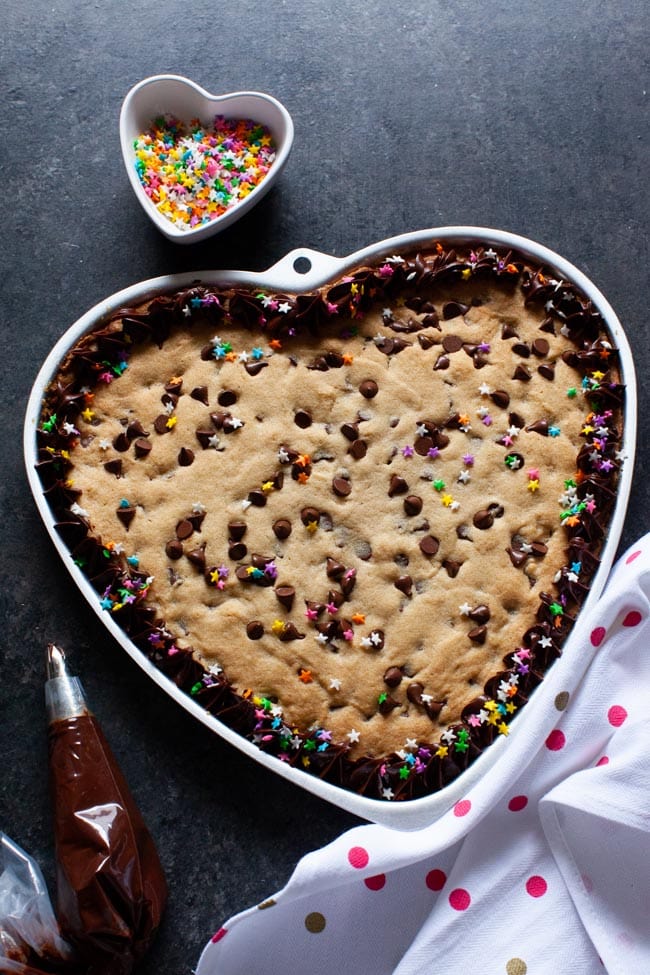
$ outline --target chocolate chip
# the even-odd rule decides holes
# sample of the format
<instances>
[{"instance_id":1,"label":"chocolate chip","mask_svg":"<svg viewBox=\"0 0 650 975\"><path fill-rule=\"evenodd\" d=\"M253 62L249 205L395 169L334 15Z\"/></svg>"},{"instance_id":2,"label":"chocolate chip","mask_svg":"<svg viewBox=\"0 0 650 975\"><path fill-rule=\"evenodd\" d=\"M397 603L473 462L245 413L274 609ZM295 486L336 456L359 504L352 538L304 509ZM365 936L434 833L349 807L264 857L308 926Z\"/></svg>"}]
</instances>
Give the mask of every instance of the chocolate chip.
<instances>
[{"instance_id":1,"label":"chocolate chip","mask_svg":"<svg viewBox=\"0 0 650 975\"><path fill-rule=\"evenodd\" d=\"M400 475L393 474L390 479L388 492L388 496L392 497L396 495L403 494L408 491L408 483Z\"/></svg>"},{"instance_id":2,"label":"chocolate chip","mask_svg":"<svg viewBox=\"0 0 650 975\"><path fill-rule=\"evenodd\" d=\"M486 530L492 527L494 521L494 517L491 512L486 509L481 509L473 516L473 523L475 527L481 530Z\"/></svg>"},{"instance_id":3,"label":"chocolate chip","mask_svg":"<svg viewBox=\"0 0 650 975\"><path fill-rule=\"evenodd\" d=\"M487 633L487 627L483 625L471 630L468 634L469 639L473 642L479 644L484 644L486 639Z\"/></svg>"},{"instance_id":4,"label":"chocolate chip","mask_svg":"<svg viewBox=\"0 0 650 975\"><path fill-rule=\"evenodd\" d=\"M419 682L411 682L408 687L406 692L408 700L412 703L417 704L422 704L422 695L424 692L424 686Z\"/></svg>"},{"instance_id":5,"label":"chocolate chip","mask_svg":"<svg viewBox=\"0 0 650 975\"><path fill-rule=\"evenodd\" d=\"M124 452L128 450L130 446L130 441L126 433L122 432L116 436L112 443L114 449L120 452Z\"/></svg>"},{"instance_id":6,"label":"chocolate chip","mask_svg":"<svg viewBox=\"0 0 650 975\"><path fill-rule=\"evenodd\" d=\"M279 540L285 540L291 534L292 528L291 522L285 518L279 518L273 524L272 529L274 533Z\"/></svg>"},{"instance_id":7,"label":"chocolate chip","mask_svg":"<svg viewBox=\"0 0 650 975\"><path fill-rule=\"evenodd\" d=\"M553 381L555 377L555 365L552 363L542 363L538 368L538 373L544 378L550 381Z\"/></svg>"},{"instance_id":8,"label":"chocolate chip","mask_svg":"<svg viewBox=\"0 0 650 975\"><path fill-rule=\"evenodd\" d=\"M173 560L179 559L183 554L183 547L181 542L177 539L171 539L166 545L165 550L167 557Z\"/></svg>"},{"instance_id":9,"label":"chocolate chip","mask_svg":"<svg viewBox=\"0 0 650 975\"><path fill-rule=\"evenodd\" d=\"M409 495L404 500L403 504L405 512L407 516L414 516L419 514L422 510L423 502L421 497L414 495Z\"/></svg>"},{"instance_id":10,"label":"chocolate chip","mask_svg":"<svg viewBox=\"0 0 650 975\"><path fill-rule=\"evenodd\" d=\"M493 502L488 505L488 511L496 518L500 518L504 516L505 511L504 507L500 504L496 502Z\"/></svg>"},{"instance_id":11,"label":"chocolate chip","mask_svg":"<svg viewBox=\"0 0 650 975\"><path fill-rule=\"evenodd\" d=\"M248 527L246 523L240 520L235 521L228 522L228 537L234 541L240 541L246 533Z\"/></svg>"},{"instance_id":12,"label":"chocolate chip","mask_svg":"<svg viewBox=\"0 0 650 975\"><path fill-rule=\"evenodd\" d=\"M166 383L164 388L167 393L176 394L180 394L182 387L183 382L182 378L175 377L175 378Z\"/></svg>"},{"instance_id":13,"label":"chocolate chip","mask_svg":"<svg viewBox=\"0 0 650 975\"><path fill-rule=\"evenodd\" d=\"M386 715L399 706L398 702L389 695L387 694L381 694L379 702L379 710L382 715Z\"/></svg>"},{"instance_id":14,"label":"chocolate chip","mask_svg":"<svg viewBox=\"0 0 650 975\"><path fill-rule=\"evenodd\" d=\"M534 432L546 437L548 434L548 420L542 419L526 426L526 432Z\"/></svg>"},{"instance_id":15,"label":"chocolate chip","mask_svg":"<svg viewBox=\"0 0 650 975\"><path fill-rule=\"evenodd\" d=\"M245 368L247 372L250 376L257 376L262 370L268 366L268 362L259 360L255 361L249 361L245 363Z\"/></svg>"},{"instance_id":16,"label":"chocolate chip","mask_svg":"<svg viewBox=\"0 0 650 975\"><path fill-rule=\"evenodd\" d=\"M119 506L116 511L117 516L123 524L128 532L130 525L134 518L137 510L132 506L126 507Z\"/></svg>"},{"instance_id":17,"label":"chocolate chip","mask_svg":"<svg viewBox=\"0 0 650 975\"><path fill-rule=\"evenodd\" d=\"M202 572L205 572L205 542L201 542L201 544L185 553L187 559Z\"/></svg>"},{"instance_id":18,"label":"chocolate chip","mask_svg":"<svg viewBox=\"0 0 650 975\"><path fill-rule=\"evenodd\" d=\"M418 335L418 341L422 349L426 351L434 345L436 340L432 337L422 333ZM425 322L424 323L424 319L422 325L433 325L433 323Z\"/></svg>"},{"instance_id":19,"label":"chocolate chip","mask_svg":"<svg viewBox=\"0 0 650 975\"><path fill-rule=\"evenodd\" d=\"M299 632L293 622L287 622L279 635L280 642L290 642L297 639L305 639L305 634Z\"/></svg>"},{"instance_id":20,"label":"chocolate chip","mask_svg":"<svg viewBox=\"0 0 650 975\"><path fill-rule=\"evenodd\" d=\"M325 354L325 360L330 368L341 368L344 364L345 361L343 355L339 352L335 350L328 350Z\"/></svg>"},{"instance_id":21,"label":"chocolate chip","mask_svg":"<svg viewBox=\"0 0 650 975\"><path fill-rule=\"evenodd\" d=\"M237 401L238 395L234 390L228 389L224 389L219 392L217 399L218 404L223 407L233 406Z\"/></svg>"},{"instance_id":22,"label":"chocolate chip","mask_svg":"<svg viewBox=\"0 0 650 975\"><path fill-rule=\"evenodd\" d=\"M460 337L452 334L446 334L442 341L442 346L445 352L452 354L459 351L463 346L463 342Z\"/></svg>"},{"instance_id":23,"label":"chocolate chip","mask_svg":"<svg viewBox=\"0 0 650 975\"><path fill-rule=\"evenodd\" d=\"M342 477L335 477L332 482L332 488L335 494L340 497L347 497L351 493L352 487L350 480Z\"/></svg>"},{"instance_id":24,"label":"chocolate chip","mask_svg":"<svg viewBox=\"0 0 650 975\"><path fill-rule=\"evenodd\" d=\"M487 623L490 619L491 614L488 606L484 604L480 604L469 612L469 618L475 622L481 624Z\"/></svg>"},{"instance_id":25,"label":"chocolate chip","mask_svg":"<svg viewBox=\"0 0 650 975\"><path fill-rule=\"evenodd\" d=\"M164 406L168 408L171 407L172 409L176 407L179 397L175 393L171 392L165 392L161 397L161 401ZM169 416L169 410L167 414Z\"/></svg>"},{"instance_id":26,"label":"chocolate chip","mask_svg":"<svg viewBox=\"0 0 650 975\"><path fill-rule=\"evenodd\" d=\"M540 326L540 330L550 334L555 335L555 326L553 318L549 315Z\"/></svg>"},{"instance_id":27,"label":"chocolate chip","mask_svg":"<svg viewBox=\"0 0 650 975\"><path fill-rule=\"evenodd\" d=\"M510 396L506 391L500 390L495 390L489 395L495 405L502 409L506 409L509 405L510 401Z\"/></svg>"},{"instance_id":28,"label":"chocolate chip","mask_svg":"<svg viewBox=\"0 0 650 975\"><path fill-rule=\"evenodd\" d=\"M501 334L503 339L515 338L519 338L518 333L512 324L504 323L502 327L502 331Z\"/></svg>"},{"instance_id":29,"label":"chocolate chip","mask_svg":"<svg viewBox=\"0 0 650 975\"><path fill-rule=\"evenodd\" d=\"M264 627L262 622L258 620L251 620L246 627L246 632L249 639L254 640L260 640L264 634Z\"/></svg>"},{"instance_id":30,"label":"chocolate chip","mask_svg":"<svg viewBox=\"0 0 650 975\"><path fill-rule=\"evenodd\" d=\"M520 363L516 368L513 374L513 379L519 380L525 382L530 381L531 377L531 373Z\"/></svg>"},{"instance_id":31,"label":"chocolate chip","mask_svg":"<svg viewBox=\"0 0 650 975\"><path fill-rule=\"evenodd\" d=\"M371 399L377 395L378 391L378 384L373 379L367 379L362 382L359 387L359 391L364 398Z\"/></svg>"},{"instance_id":32,"label":"chocolate chip","mask_svg":"<svg viewBox=\"0 0 650 975\"><path fill-rule=\"evenodd\" d=\"M260 507L264 507L267 502L267 496L263 490L259 489L255 489L250 491L248 495L248 499L253 506Z\"/></svg>"},{"instance_id":33,"label":"chocolate chip","mask_svg":"<svg viewBox=\"0 0 650 975\"><path fill-rule=\"evenodd\" d=\"M540 337L535 339L532 344L532 351L537 357L542 358L548 355L550 347L548 340Z\"/></svg>"},{"instance_id":34,"label":"chocolate chip","mask_svg":"<svg viewBox=\"0 0 650 975\"><path fill-rule=\"evenodd\" d=\"M326 562L326 573L329 579L340 579L343 574L345 573L346 569L345 565L331 557L328 556Z\"/></svg>"},{"instance_id":35,"label":"chocolate chip","mask_svg":"<svg viewBox=\"0 0 650 975\"><path fill-rule=\"evenodd\" d=\"M153 425L156 432L160 435L165 434L169 432L171 428L167 425L170 418L169 414L161 414L156 417Z\"/></svg>"},{"instance_id":36,"label":"chocolate chip","mask_svg":"<svg viewBox=\"0 0 650 975\"><path fill-rule=\"evenodd\" d=\"M179 452L177 459L179 466L186 467L191 466L195 458L195 456L192 450L183 446Z\"/></svg>"},{"instance_id":37,"label":"chocolate chip","mask_svg":"<svg viewBox=\"0 0 650 975\"><path fill-rule=\"evenodd\" d=\"M511 348L513 353L518 355L524 358L530 357L531 351L530 347L526 342L519 342L513 343Z\"/></svg>"},{"instance_id":38,"label":"chocolate chip","mask_svg":"<svg viewBox=\"0 0 650 975\"><path fill-rule=\"evenodd\" d=\"M135 440L134 447L134 451L136 458L144 458L151 452L152 448L151 442L143 438Z\"/></svg>"},{"instance_id":39,"label":"chocolate chip","mask_svg":"<svg viewBox=\"0 0 650 975\"><path fill-rule=\"evenodd\" d=\"M543 557L547 554L548 550L547 546L543 543L539 542L533 542L532 545L533 552L532 554L539 557Z\"/></svg>"},{"instance_id":40,"label":"chocolate chip","mask_svg":"<svg viewBox=\"0 0 650 975\"><path fill-rule=\"evenodd\" d=\"M403 678L403 673L400 667L394 666L390 666L385 672L383 676L383 680L386 685L392 688L397 687L401 682Z\"/></svg>"},{"instance_id":41,"label":"chocolate chip","mask_svg":"<svg viewBox=\"0 0 650 975\"><path fill-rule=\"evenodd\" d=\"M506 550L514 567L519 568L525 563L528 557L527 553L513 547L506 548Z\"/></svg>"},{"instance_id":42,"label":"chocolate chip","mask_svg":"<svg viewBox=\"0 0 650 975\"><path fill-rule=\"evenodd\" d=\"M456 560L448 559L444 559L442 564L450 578L454 578L457 576L462 563Z\"/></svg>"},{"instance_id":43,"label":"chocolate chip","mask_svg":"<svg viewBox=\"0 0 650 975\"><path fill-rule=\"evenodd\" d=\"M295 597L295 590L292 586L286 585L276 586L274 591L278 602L285 608L290 611L293 605Z\"/></svg>"},{"instance_id":44,"label":"chocolate chip","mask_svg":"<svg viewBox=\"0 0 650 975\"><path fill-rule=\"evenodd\" d=\"M306 507L301 510L300 515L302 523L306 526L311 523L315 522L318 523L320 518L320 514L319 510L313 507Z\"/></svg>"},{"instance_id":45,"label":"chocolate chip","mask_svg":"<svg viewBox=\"0 0 650 975\"><path fill-rule=\"evenodd\" d=\"M184 540L190 537L194 531L194 527L189 519L183 519L177 523L175 531L177 539Z\"/></svg>"},{"instance_id":46,"label":"chocolate chip","mask_svg":"<svg viewBox=\"0 0 650 975\"><path fill-rule=\"evenodd\" d=\"M190 394L190 397L206 406L208 405L208 391L206 386L202 385L203 386L198 386L193 389Z\"/></svg>"},{"instance_id":47,"label":"chocolate chip","mask_svg":"<svg viewBox=\"0 0 650 975\"><path fill-rule=\"evenodd\" d=\"M471 540L471 536L469 528L466 524L462 523L456 527L456 531L457 537L462 540Z\"/></svg>"},{"instance_id":48,"label":"chocolate chip","mask_svg":"<svg viewBox=\"0 0 650 975\"><path fill-rule=\"evenodd\" d=\"M144 429L141 422L138 419L128 424L126 431L128 438L132 441L139 437L148 437L149 435Z\"/></svg>"},{"instance_id":49,"label":"chocolate chip","mask_svg":"<svg viewBox=\"0 0 650 975\"><path fill-rule=\"evenodd\" d=\"M104 469L109 473L119 477L122 475L122 471L123 463L121 458L116 458L109 461L104 464Z\"/></svg>"},{"instance_id":50,"label":"chocolate chip","mask_svg":"<svg viewBox=\"0 0 650 975\"><path fill-rule=\"evenodd\" d=\"M238 580L245 582L251 581L251 577L248 571L248 567L244 565L237 567L235 574Z\"/></svg>"},{"instance_id":51,"label":"chocolate chip","mask_svg":"<svg viewBox=\"0 0 650 975\"><path fill-rule=\"evenodd\" d=\"M367 454L367 442L362 439L354 440L348 449L348 453L356 460L362 459Z\"/></svg>"},{"instance_id":52,"label":"chocolate chip","mask_svg":"<svg viewBox=\"0 0 650 975\"><path fill-rule=\"evenodd\" d=\"M467 305L453 300L443 304L442 311L442 316L444 320L449 320L466 314L471 307Z\"/></svg>"},{"instance_id":53,"label":"chocolate chip","mask_svg":"<svg viewBox=\"0 0 650 975\"><path fill-rule=\"evenodd\" d=\"M234 540L228 543L228 554L230 559L234 561L240 561L246 557L248 550L246 544L240 541L234 541Z\"/></svg>"},{"instance_id":54,"label":"chocolate chip","mask_svg":"<svg viewBox=\"0 0 650 975\"><path fill-rule=\"evenodd\" d=\"M345 423L340 427L340 431L349 441L354 442L358 437L358 430L359 426L358 421L354 423Z\"/></svg>"},{"instance_id":55,"label":"chocolate chip","mask_svg":"<svg viewBox=\"0 0 650 975\"><path fill-rule=\"evenodd\" d=\"M412 595L413 581L410 575L402 575L394 582L394 586L405 595L409 597Z\"/></svg>"},{"instance_id":56,"label":"chocolate chip","mask_svg":"<svg viewBox=\"0 0 650 975\"><path fill-rule=\"evenodd\" d=\"M308 410L300 409L294 414L294 421L297 426L302 429L306 429L311 426L313 421L311 413Z\"/></svg>"},{"instance_id":57,"label":"chocolate chip","mask_svg":"<svg viewBox=\"0 0 650 975\"><path fill-rule=\"evenodd\" d=\"M429 451L435 447L435 444L433 438L426 436L418 436L414 442L414 451L420 456L427 456Z\"/></svg>"},{"instance_id":58,"label":"chocolate chip","mask_svg":"<svg viewBox=\"0 0 650 975\"><path fill-rule=\"evenodd\" d=\"M445 370L449 368L450 362L449 358L445 355L440 355L437 360L434 366L434 370Z\"/></svg>"},{"instance_id":59,"label":"chocolate chip","mask_svg":"<svg viewBox=\"0 0 650 975\"><path fill-rule=\"evenodd\" d=\"M438 552L440 543L436 537L431 535L426 535L420 540L419 545L420 549L425 556L433 556Z\"/></svg>"}]
</instances>

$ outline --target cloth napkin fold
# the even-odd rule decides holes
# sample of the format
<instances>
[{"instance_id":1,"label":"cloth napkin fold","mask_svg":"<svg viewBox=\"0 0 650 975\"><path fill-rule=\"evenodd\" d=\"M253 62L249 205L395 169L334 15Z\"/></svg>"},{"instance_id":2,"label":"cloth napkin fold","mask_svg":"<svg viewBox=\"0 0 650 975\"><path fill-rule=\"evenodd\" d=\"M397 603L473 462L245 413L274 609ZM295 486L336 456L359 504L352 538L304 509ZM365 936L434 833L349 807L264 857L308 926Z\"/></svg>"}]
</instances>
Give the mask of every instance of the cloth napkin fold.
<instances>
[{"instance_id":1,"label":"cloth napkin fold","mask_svg":"<svg viewBox=\"0 0 650 975\"><path fill-rule=\"evenodd\" d=\"M286 887L262 903L230 919L215 933L201 955L195 975L247 975L260 969L269 975L508 975L650 975L650 533L618 559L601 599L577 621L572 652L557 661L529 704L521 726L516 722L495 766L437 820L421 830L404 832L377 825L358 826L300 861Z\"/></svg>"}]
</instances>

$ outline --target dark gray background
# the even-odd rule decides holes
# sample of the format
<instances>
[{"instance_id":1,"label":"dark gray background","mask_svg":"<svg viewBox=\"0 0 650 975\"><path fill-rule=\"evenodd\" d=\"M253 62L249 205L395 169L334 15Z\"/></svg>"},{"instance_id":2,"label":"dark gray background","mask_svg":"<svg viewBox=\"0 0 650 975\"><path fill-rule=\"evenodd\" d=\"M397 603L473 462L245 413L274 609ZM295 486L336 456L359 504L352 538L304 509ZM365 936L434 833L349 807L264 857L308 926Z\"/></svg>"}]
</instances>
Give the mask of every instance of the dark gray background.
<instances>
[{"instance_id":1,"label":"dark gray background","mask_svg":"<svg viewBox=\"0 0 650 975\"><path fill-rule=\"evenodd\" d=\"M53 873L42 694L44 645L54 639L67 648L159 846L170 884L170 906L158 942L141 970L148 975L189 974L205 941L225 918L279 889L302 853L322 845L354 822L351 817L278 779L215 738L167 699L113 643L70 583L38 519L22 469L21 430L26 400L38 368L57 338L89 307L127 284L164 273L222 267L264 269L294 247L307 246L341 256L393 234L447 223L493 226L527 235L557 250L589 275L613 304L629 335L639 372L641 433L637 477L624 536L626 544L647 530L648 286L648 15L645 0L513 2L419 0L398 4L342 0L249 0L213 2L25 0L4 5L0 15L2 244L0 250L2 298L2 412L5 434L2 465L0 627L0 827L38 859L51 885ZM136 202L121 162L117 126L120 103L131 85L150 74L183 73L216 94L249 88L266 91L281 99L295 118L295 147L280 183L250 215L215 239L183 249L159 236Z\"/></svg>"}]
</instances>

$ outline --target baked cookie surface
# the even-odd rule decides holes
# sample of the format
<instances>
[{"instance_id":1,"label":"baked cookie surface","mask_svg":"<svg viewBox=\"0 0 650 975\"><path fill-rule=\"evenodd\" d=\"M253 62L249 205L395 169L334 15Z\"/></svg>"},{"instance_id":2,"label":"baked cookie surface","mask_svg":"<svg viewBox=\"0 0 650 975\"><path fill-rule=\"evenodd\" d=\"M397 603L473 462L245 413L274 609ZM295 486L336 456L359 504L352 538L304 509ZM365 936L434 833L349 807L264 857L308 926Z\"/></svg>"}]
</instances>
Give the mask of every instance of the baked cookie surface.
<instances>
[{"instance_id":1,"label":"baked cookie surface","mask_svg":"<svg viewBox=\"0 0 650 975\"><path fill-rule=\"evenodd\" d=\"M39 435L42 479L66 542L94 585L103 606L169 677L224 721L280 759L367 795L389 799L423 796L456 777L497 736L507 736L512 719L558 654L589 586L613 501L620 456L622 393L615 350L597 312L572 286L516 256L479 246L461 253L437 246L428 253L392 255L310 295L281 295L239 288L216 289L200 284L114 315L72 349L47 393Z\"/></svg>"}]
</instances>

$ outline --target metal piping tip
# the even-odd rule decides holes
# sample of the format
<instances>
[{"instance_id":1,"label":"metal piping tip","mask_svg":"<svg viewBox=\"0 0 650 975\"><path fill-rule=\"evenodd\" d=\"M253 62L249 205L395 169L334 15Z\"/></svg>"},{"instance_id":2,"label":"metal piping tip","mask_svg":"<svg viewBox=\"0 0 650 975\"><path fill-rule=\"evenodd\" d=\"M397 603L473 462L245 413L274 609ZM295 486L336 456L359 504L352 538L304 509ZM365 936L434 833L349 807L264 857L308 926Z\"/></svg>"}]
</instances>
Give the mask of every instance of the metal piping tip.
<instances>
[{"instance_id":1,"label":"metal piping tip","mask_svg":"<svg viewBox=\"0 0 650 975\"><path fill-rule=\"evenodd\" d=\"M55 644L51 643L47 645L46 656L46 671L48 680L67 676L67 672L64 651Z\"/></svg>"}]
</instances>

